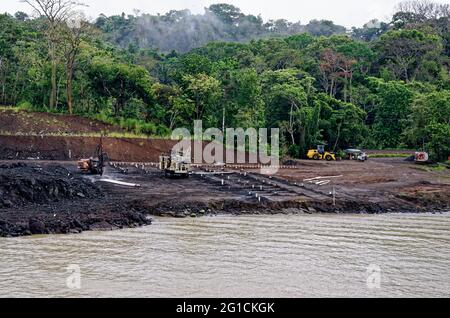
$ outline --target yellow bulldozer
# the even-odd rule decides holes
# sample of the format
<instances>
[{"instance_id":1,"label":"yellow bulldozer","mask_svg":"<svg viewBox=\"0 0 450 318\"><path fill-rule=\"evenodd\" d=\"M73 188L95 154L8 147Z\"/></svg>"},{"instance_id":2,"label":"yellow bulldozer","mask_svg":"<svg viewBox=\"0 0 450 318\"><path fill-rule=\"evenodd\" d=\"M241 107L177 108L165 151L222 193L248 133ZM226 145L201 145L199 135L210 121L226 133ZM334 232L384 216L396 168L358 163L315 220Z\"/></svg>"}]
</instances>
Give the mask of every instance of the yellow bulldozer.
<instances>
[{"instance_id":1,"label":"yellow bulldozer","mask_svg":"<svg viewBox=\"0 0 450 318\"><path fill-rule=\"evenodd\" d=\"M325 150L325 146L323 145L319 145L318 144L317 149L310 149L307 154L307 158L310 159L316 160L320 160L335 161L336 159L336 154L332 152L326 151Z\"/></svg>"}]
</instances>

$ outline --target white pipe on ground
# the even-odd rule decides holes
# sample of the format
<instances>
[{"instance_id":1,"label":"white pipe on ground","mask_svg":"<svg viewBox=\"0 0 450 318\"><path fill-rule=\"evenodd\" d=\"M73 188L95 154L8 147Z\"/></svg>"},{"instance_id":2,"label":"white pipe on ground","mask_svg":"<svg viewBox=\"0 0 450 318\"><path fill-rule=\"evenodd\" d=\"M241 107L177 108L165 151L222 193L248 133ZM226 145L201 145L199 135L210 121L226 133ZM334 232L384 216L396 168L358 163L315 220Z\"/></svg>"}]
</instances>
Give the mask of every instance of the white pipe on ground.
<instances>
[{"instance_id":1,"label":"white pipe on ground","mask_svg":"<svg viewBox=\"0 0 450 318\"><path fill-rule=\"evenodd\" d=\"M139 184L129 183L116 180L108 179L101 179L98 181L105 182L120 185L132 187L141 187L141 185Z\"/></svg>"}]
</instances>

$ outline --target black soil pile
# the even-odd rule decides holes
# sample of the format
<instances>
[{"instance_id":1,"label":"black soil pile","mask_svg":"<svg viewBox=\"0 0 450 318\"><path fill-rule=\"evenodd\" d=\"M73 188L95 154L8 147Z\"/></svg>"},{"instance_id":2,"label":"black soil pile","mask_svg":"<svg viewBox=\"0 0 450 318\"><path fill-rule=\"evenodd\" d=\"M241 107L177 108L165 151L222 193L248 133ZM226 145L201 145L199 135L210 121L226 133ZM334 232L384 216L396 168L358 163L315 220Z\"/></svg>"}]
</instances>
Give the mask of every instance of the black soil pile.
<instances>
[{"instance_id":1,"label":"black soil pile","mask_svg":"<svg viewBox=\"0 0 450 318\"><path fill-rule=\"evenodd\" d=\"M29 165L22 163L16 163L7 165L0 165L0 208L20 207L31 203L42 204L77 198L86 198L91 199L101 197L101 190L88 180L80 177L74 177L66 168L59 166L47 166L43 167L36 165Z\"/></svg>"},{"instance_id":2,"label":"black soil pile","mask_svg":"<svg viewBox=\"0 0 450 318\"><path fill-rule=\"evenodd\" d=\"M146 217L146 211L133 208L128 206L124 203L109 197L102 188L81 175L72 173L67 169L58 165L46 165L15 163L0 165L0 237L11 237L35 234L54 234L77 233L89 230L107 230L134 227L151 224L151 219Z\"/></svg>"}]
</instances>

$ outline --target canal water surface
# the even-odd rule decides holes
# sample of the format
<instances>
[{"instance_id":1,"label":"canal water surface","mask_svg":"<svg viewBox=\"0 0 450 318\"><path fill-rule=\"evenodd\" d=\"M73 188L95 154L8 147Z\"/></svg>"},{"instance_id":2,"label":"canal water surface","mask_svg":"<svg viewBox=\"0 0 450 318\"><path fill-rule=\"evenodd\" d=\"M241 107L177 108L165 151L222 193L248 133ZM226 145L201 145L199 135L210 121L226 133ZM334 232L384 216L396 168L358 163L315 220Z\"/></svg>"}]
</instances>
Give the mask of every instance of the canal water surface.
<instances>
[{"instance_id":1,"label":"canal water surface","mask_svg":"<svg viewBox=\"0 0 450 318\"><path fill-rule=\"evenodd\" d=\"M107 232L87 232L77 235L38 236L15 238L0 238L0 297L38 296L91 297L334 297L381 297L450 296L450 214L388 214L384 215L331 215L223 216L184 219L156 218L152 226Z\"/></svg>"}]
</instances>

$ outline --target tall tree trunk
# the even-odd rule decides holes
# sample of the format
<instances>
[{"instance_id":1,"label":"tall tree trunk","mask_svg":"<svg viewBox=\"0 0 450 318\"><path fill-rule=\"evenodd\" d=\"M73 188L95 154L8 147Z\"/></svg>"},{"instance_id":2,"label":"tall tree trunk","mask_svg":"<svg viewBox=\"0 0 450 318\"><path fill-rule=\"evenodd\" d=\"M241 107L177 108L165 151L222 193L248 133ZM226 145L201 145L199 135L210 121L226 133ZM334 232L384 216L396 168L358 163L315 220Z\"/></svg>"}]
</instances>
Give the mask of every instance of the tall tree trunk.
<instances>
[{"instance_id":1,"label":"tall tree trunk","mask_svg":"<svg viewBox=\"0 0 450 318\"><path fill-rule=\"evenodd\" d=\"M13 88L12 91L12 96L10 94L10 98L12 97L12 101L10 100L10 103L11 101L13 105L16 105L18 93L17 90L17 85L19 78L19 72L17 72L16 75L14 82Z\"/></svg>"},{"instance_id":2,"label":"tall tree trunk","mask_svg":"<svg viewBox=\"0 0 450 318\"><path fill-rule=\"evenodd\" d=\"M353 73L351 73L350 76L349 91L350 99L350 103L353 103L353 91L352 87L353 79Z\"/></svg>"},{"instance_id":3,"label":"tall tree trunk","mask_svg":"<svg viewBox=\"0 0 450 318\"><path fill-rule=\"evenodd\" d=\"M346 102L348 101L347 99L348 91L347 93L348 87L348 80L346 76L344 86L344 102L348 103Z\"/></svg>"},{"instance_id":4,"label":"tall tree trunk","mask_svg":"<svg viewBox=\"0 0 450 318\"><path fill-rule=\"evenodd\" d=\"M333 97L333 91L334 87L333 89L334 83L334 79L331 79L331 82L329 96L332 97Z\"/></svg>"},{"instance_id":5,"label":"tall tree trunk","mask_svg":"<svg viewBox=\"0 0 450 318\"><path fill-rule=\"evenodd\" d=\"M293 110L294 104L295 103L291 102L290 116L289 125L289 132L291 136L291 140L293 145L295 145L294 129L293 114Z\"/></svg>"},{"instance_id":6,"label":"tall tree trunk","mask_svg":"<svg viewBox=\"0 0 450 318\"><path fill-rule=\"evenodd\" d=\"M74 59L70 55L67 62L67 67L66 75L67 73L66 83L66 87L67 101L69 114L72 115L73 113L73 73Z\"/></svg>"},{"instance_id":7,"label":"tall tree trunk","mask_svg":"<svg viewBox=\"0 0 450 318\"><path fill-rule=\"evenodd\" d=\"M56 96L55 103L55 109L56 109L59 103L59 99L60 93L61 83L62 77L63 76L59 77L57 84Z\"/></svg>"},{"instance_id":8,"label":"tall tree trunk","mask_svg":"<svg viewBox=\"0 0 450 318\"><path fill-rule=\"evenodd\" d=\"M2 86L2 92L1 99L2 103L5 103L5 93L6 79L2 71L3 63L3 59L4 58L0 57L0 70ZM6 70L5 73L6 75Z\"/></svg>"},{"instance_id":9,"label":"tall tree trunk","mask_svg":"<svg viewBox=\"0 0 450 318\"><path fill-rule=\"evenodd\" d=\"M50 103L49 105L50 109L54 109L55 107L56 100L57 96L57 69L56 54L55 50L54 43L51 43L51 86Z\"/></svg>"},{"instance_id":10,"label":"tall tree trunk","mask_svg":"<svg viewBox=\"0 0 450 318\"><path fill-rule=\"evenodd\" d=\"M300 158L301 158L305 157L306 153L306 132L305 125L302 125L300 128L300 147L299 145L300 151Z\"/></svg>"},{"instance_id":11,"label":"tall tree trunk","mask_svg":"<svg viewBox=\"0 0 450 318\"><path fill-rule=\"evenodd\" d=\"M341 127L342 123L341 123L339 124L338 125L338 130L336 140L333 148L333 152L335 152L336 149L340 138Z\"/></svg>"},{"instance_id":12,"label":"tall tree trunk","mask_svg":"<svg viewBox=\"0 0 450 318\"><path fill-rule=\"evenodd\" d=\"M225 127L226 117L226 113L225 104L224 102L223 110L222 125L222 132L225 132Z\"/></svg>"},{"instance_id":13,"label":"tall tree trunk","mask_svg":"<svg viewBox=\"0 0 450 318\"><path fill-rule=\"evenodd\" d=\"M68 110L70 115L74 114L73 113L73 97L72 78L72 71L70 68L67 73L67 83L66 87L67 91L67 96Z\"/></svg>"},{"instance_id":14,"label":"tall tree trunk","mask_svg":"<svg viewBox=\"0 0 450 318\"><path fill-rule=\"evenodd\" d=\"M6 84L5 81L2 81L2 103L5 103L6 98L4 97L6 97L5 94L5 88Z\"/></svg>"}]
</instances>

